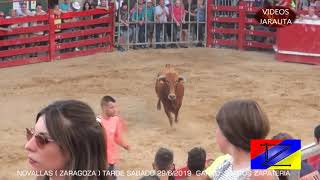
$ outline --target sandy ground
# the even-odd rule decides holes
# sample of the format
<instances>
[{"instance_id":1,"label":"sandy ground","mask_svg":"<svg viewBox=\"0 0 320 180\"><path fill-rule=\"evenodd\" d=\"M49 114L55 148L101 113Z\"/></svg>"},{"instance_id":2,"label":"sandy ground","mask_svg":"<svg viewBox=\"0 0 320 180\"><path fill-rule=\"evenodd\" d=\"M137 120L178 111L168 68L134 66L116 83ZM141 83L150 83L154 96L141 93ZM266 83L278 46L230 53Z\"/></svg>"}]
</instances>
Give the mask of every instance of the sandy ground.
<instances>
[{"instance_id":1,"label":"sandy ground","mask_svg":"<svg viewBox=\"0 0 320 180\"><path fill-rule=\"evenodd\" d=\"M128 138L132 148L130 152L122 151L122 156L120 168L124 170L137 170L150 169L156 150L160 147L168 147L174 151L176 165L181 166L185 164L188 150L195 146L201 146L207 150L208 156L214 158L219 155L218 148L215 144L215 114L220 106L227 100L240 97L257 99L269 116L272 127L271 136L279 132L289 132L294 136L302 139L304 145L311 143L313 130L317 123L319 124L320 76L319 66L276 62L272 54L220 49L181 49L177 50L142 50L123 53L116 52L108 54L103 53L64 61L38 64L4 69L0 69L0 113L1 119L0 134L0 179L34 179L30 177L18 177L17 171L28 170L24 145L26 141L25 136L25 127L33 127L36 113L43 107L54 100L69 98L79 99L89 103L99 114L99 99L107 94L117 97L122 115L127 119L129 127ZM156 95L154 91L154 85L156 74L167 63L174 64L179 72L187 78L185 96L180 115L180 121L175 131L171 130L164 112L156 110ZM138 179L137 176L123 179Z\"/></svg>"}]
</instances>

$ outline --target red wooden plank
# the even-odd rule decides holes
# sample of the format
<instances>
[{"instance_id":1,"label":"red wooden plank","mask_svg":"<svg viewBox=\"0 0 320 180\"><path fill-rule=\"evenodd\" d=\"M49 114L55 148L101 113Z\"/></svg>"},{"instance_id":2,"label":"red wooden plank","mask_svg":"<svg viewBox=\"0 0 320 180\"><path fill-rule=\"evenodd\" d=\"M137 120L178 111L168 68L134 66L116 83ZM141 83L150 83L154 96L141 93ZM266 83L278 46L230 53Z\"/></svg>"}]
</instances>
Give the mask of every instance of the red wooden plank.
<instances>
[{"instance_id":1,"label":"red wooden plank","mask_svg":"<svg viewBox=\"0 0 320 180\"><path fill-rule=\"evenodd\" d=\"M0 46L5 46L18 45L22 44L31 43L47 41L49 40L49 36L48 35L46 36L41 36L31 37L21 38L6 40L1 40L0 42Z\"/></svg>"},{"instance_id":2,"label":"red wooden plank","mask_svg":"<svg viewBox=\"0 0 320 180\"><path fill-rule=\"evenodd\" d=\"M20 49L22 48L16 49L1 51L0 56L1 57L8 57L16 55L26 54L31 53L47 51L49 50L49 46L47 45L43 46L39 46L27 48Z\"/></svg>"},{"instance_id":3,"label":"red wooden plank","mask_svg":"<svg viewBox=\"0 0 320 180\"><path fill-rule=\"evenodd\" d=\"M320 65L320 59L319 57L305 56L294 55L282 54L277 53L275 56L278 61L289 62L301 63L308 64Z\"/></svg>"},{"instance_id":4,"label":"red wooden plank","mask_svg":"<svg viewBox=\"0 0 320 180\"><path fill-rule=\"evenodd\" d=\"M78 27L91 25L98 24L105 24L112 23L113 19L112 17L105 17L103 18L95 19L87 21L80 22L82 21L75 22L63 23L60 25L56 25L56 28L59 29L64 29Z\"/></svg>"},{"instance_id":5,"label":"red wooden plank","mask_svg":"<svg viewBox=\"0 0 320 180\"><path fill-rule=\"evenodd\" d=\"M257 22L256 19L252 18L246 18L245 21L246 24L257 24L255 25L261 24Z\"/></svg>"},{"instance_id":6,"label":"red wooden plank","mask_svg":"<svg viewBox=\"0 0 320 180\"><path fill-rule=\"evenodd\" d=\"M231 34L237 34L238 33L238 29L224 28L213 28L212 31L212 33L216 33Z\"/></svg>"},{"instance_id":7,"label":"red wooden plank","mask_svg":"<svg viewBox=\"0 0 320 180\"><path fill-rule=\"evenodd\" d=\"M50 61L48 57L49 56L41 56L43 57L33 58L24 59L16 60L0 61L0 68L12 67L15 66L31 64L43 62L47 62Z\"/></svg>"},{"instance_id":8,"label":"red wooden plank","mask_svg":"<svg viewBox=\"0 0 320 180\"><path fill-rule=\"evenodd\" d=\"M91 39L76 41L68 43L57 44L56 47L57 50L69 48L84 46L89 45L95 44L108 42L110 40L107 38L93 38L95 39Z\"/></svg>"},{"instance_id":9,"label":"red wooden plank","mask_svg":"<svg viewBox=\"0 0 320 180\"><path fill-rule=\"evenodd\" d=\"M224 17L214 17L212 18L213 22L225 22L234 23L238 23L239 22L239 18Z\"/></svg>"},{"instance_id":10,"label":"red wooden plank","mask_svg":"<svg viewBox=\"0 0 320 180\"><path fill-rule=\"evenodd\" d=\"M245 11L251 13L255 13L261 9L262 8L252 7L245 7Z\"/></svg>"},{"instance_id":11,"label":"red wooden plank","mask_svg":"<svg viewBox=\"0 0 320 180\"><path fill-rule=\"evenodd\" d=\"M252 41L247 41L245 44L246 47L251 47L260 48L269 49L273 49L273 44L268 43L264 43Z\"/></svg>"},{"instance_id":12,"label":"red wooden plank","mask_svg":"<svg viewBox=\"0 0 320 180\"><path fill-rule=\"evenodd\" d=\"M91 10L76 12L62 13L60 17L60 18L65 19L76 17L82 17L94 15L103 14L107 15L108 14L112 14L113 10L111 9L108 10L108 11L101 9L93 9Z\"/></svg>"},{"instance_id":13,"label":"red wooden plank","mask_svg":"<svg viewBox=\"0 0 320 180\"><path fill-rule=\"evenodd\" d=\"M71 32L67 32L55 34L55 38L58 39L63 39L75 37L84 36L88 35L104 33L104 32L109 33L111 32L113 28L111 27L106 27L104 28L98 28L94 29L82 30Z\"/></svg>"},{"instance_id":14,"label":"red wooden plank","mask_svg":"<svg viewBox=\"0 0 320 180\"><path fill-rule=\"evenodd\" d=\"M213 39L213 44L218 45L224 45L227 46L225 45L232 46L237 46L237 42L239 41L235 40L219 40L215 39L214 41Z\"/></svg>"},{"instance_id":15,"label":"red wooden plank","mask_svg":"<svg viewBox=\"0 0 320 180\"><path fill-rule=\"evenodd\" d=\"M254 31L249 30L245 30L245 33L248 35L263 36L267 36L274 37L276 35L275 32L261 31L254 30Z\"/></svg>"},{"instance_id":16,"label":"red wooden plank","mask_svg":"<svg viewBox=\"0 0 320 180\"><path fill-rule=\"evenodd\" d=\"M213 6L209 8L211 9L209 10L218 11L238 11L239 10L238 6Z\"/></svg>"},{"instance_id":17,"label":"red wooden plank","mask_svg":"<svg viewBox=\"0 0 320 180\"><path fill-rule=\"evenodd\" d=\"M0 25L5 24L5 25L10 24L15 24L28 22L41 21L48 21L49 16L47 15L36 15L38 16L33 16L21 17L6 19L0 19Z\"/></svg>"},{"instance_id":18,"label":"red wooden plank","mask_svg":"<svg viewBox=\"0 0 320 180\"><path fill-rule=\"evenodd\" d=\"M92 54L99 52L105 52L107 51L106 47L102 47L100 48L96 48L83 51L76 51L62 54L55 56L56 60L60 60L70 58L81 56L84 56Z\"/></svg>"},{"instance_id":19,"label":"red wooden plank","mask_svg":"<svg viewBox=\"0 0 320 180\"><path fill-rule=\"evenodd\" d=\"M40 26L36 26L20 28L12 29L12 31L0 31L0 36L13 35L19 34L32 33L43 31L47 31L49 30L49 26L47 25L42 25Z\"/></svg>"}]
</instances>

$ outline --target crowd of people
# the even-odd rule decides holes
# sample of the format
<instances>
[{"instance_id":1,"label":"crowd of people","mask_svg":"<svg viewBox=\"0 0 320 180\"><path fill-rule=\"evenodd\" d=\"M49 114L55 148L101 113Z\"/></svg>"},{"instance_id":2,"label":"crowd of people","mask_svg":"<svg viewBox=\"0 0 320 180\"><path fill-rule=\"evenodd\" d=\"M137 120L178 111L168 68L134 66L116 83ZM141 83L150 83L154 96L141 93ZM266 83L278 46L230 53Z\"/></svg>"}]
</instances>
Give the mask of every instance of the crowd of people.
<instances>
[{"instance_id":1,"label":"crowd of people","mask_svg":"<svg viewBox=\"0 0 320 180\"><path fill-rule=\"evenodd\" d=\"M119 40L119 44L141 44L137 46L133 46L133 48L142 48L153 47L153 44L156 44L155 48L180 47L187 48L191 38L191 42L198 42L195 46L204 46L205 24L206 8L204 0L190 0L180 1L182 0L171 1L159 0L157 4L156 2L151 0L142 0L135 2L122 2L118 12L117 18L119 22L120 35ZM153 43L154 36L156 41Z\"/></svg>"},{"instance_id":2,"label":"crowd of people","mask_svg":"<svg viewBox=\"0 0 320 180\"><path fill-rule=\"evenodd\" d=\"M119 146L129 151L130 146L123 136L127 129L126 122L120 115L115 99L110 96L104 96L101 100L101 114L97 117L91 107L83 102L75 100L67 100L57 101L49 105L40 111L36 116L34 128L27 130L27 142L25 146L27 153L28 161L33 170L44 172L62 171L65 170L70 173L70 171L88 170L98 172L111 172L116 170L119 159ZM254 173L258 170L252 170L250 164L251 160L250 155L250 139L264 139L268 137L271 128L267 115L255 100L238 99L225 102L218 111L215 120L216 127L215 141L220 150L223 155L215 158L214 160L208 159L206 151L200 147L194 147L188 153L186 166L179 168L174 165L174 152L167 148L159 148L155 155L153 163L149 165L158 173L139 178L142 180L236 180L255 179L259 180L278 179L283 180L303 178L311 174L315 177L319 179L320 163L320 155L319 153L303 161L301 165L301 171L297 171L291 170L287 175L276 173L266 173L274 170L259 170L264 173ZM85 179L89 177L75 176L71 177L65 176L60 176L61 174L52 173L44 175L38 177L38 179ZM100 173L90 177L90 179L104 180L107 179L117 179L116 174L110 173ZM282 140L295 138L286 133L280 133L271 138ZM314 130L315 143L320 144L320 124Z\"/></svg>"}]
</instances>

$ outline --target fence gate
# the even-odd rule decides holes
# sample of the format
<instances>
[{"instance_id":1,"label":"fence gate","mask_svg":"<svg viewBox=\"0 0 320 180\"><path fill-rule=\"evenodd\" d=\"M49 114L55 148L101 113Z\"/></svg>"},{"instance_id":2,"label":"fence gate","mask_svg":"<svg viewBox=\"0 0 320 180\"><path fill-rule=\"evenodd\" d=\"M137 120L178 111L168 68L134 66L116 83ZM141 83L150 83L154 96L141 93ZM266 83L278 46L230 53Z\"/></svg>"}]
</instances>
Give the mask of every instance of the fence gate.
<instances>
[{"instance_id":1,"label":"fence gate","mask_svg":"<svg viewBox=\"0 0 320 180\"><path fill-rule=\"evenodd\" d=\"M270 28L260 25L254 18L255 13L264 6L263 1L247 1L227 0L208 0L207 23L207 47L228 47L240 49L244 50L245 49L272 49L275 42L275 29Z\"/></svg>"}]
</instances>

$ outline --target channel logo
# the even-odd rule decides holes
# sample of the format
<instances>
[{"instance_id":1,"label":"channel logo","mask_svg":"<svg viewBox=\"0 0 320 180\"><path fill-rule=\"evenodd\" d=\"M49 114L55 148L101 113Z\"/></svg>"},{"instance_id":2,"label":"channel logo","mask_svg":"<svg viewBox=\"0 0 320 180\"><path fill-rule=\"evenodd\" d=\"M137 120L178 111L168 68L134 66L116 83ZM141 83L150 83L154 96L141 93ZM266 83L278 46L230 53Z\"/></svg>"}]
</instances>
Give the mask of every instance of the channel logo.
<instances>
[{"instance_id":1,"label":"channel logo","mask_svg":"<svg viewBox=\"0 0 320 180\"><path fill-rule=\"evenodd\" d=\"M289 139L287 140L251 140L251 153L250 151L251 159L251 169L259 169L294 170L301 170L301 140L293 139Z\"/></svg>"}]
</instances>

